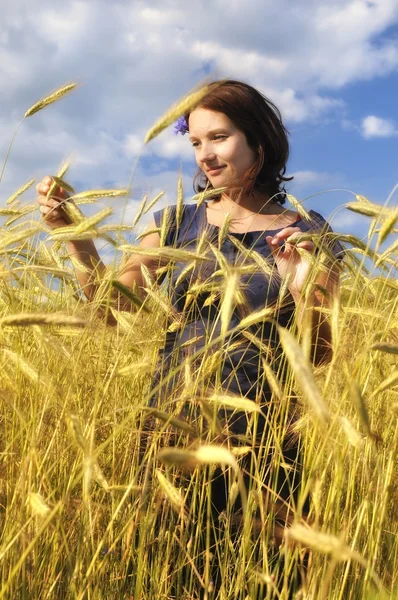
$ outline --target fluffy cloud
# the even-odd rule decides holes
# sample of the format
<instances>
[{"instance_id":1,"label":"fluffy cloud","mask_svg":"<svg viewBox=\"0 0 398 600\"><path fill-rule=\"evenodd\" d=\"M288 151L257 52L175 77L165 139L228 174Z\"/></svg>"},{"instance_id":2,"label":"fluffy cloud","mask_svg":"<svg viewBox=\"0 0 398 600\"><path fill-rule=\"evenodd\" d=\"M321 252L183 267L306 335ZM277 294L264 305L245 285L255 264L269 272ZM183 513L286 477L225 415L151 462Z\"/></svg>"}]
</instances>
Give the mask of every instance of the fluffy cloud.
<instances>
[{"instance_id":1,"label":"fluffy cloud","mask_svg":"<svg viewBox=\"0 0 398 600\"><path fill-rule=\"evenodd\" d=\"M324 189L343 185L343 176L340 174L336 174L324 172L320 172L309 170L305 170L301 171L297 171L292 174L294 178L292 184L288 187L293 186L295 190L299 190L313 186L318 188L316 189Z\"/></svg>"},{"instance_id":2,"label":"fluffy cloud","mask_svg":"<svg viewBox=\"0 0 398 600\"><path fill-rule=\"evenodd\" d=\"M398 135L398 129L393 121L384 119L373 115L369 115L361 121L361 132L364 138L368 139L375 137L390 137Z\"/></svg>"},{"instance_id":3,"label":"fluffy cloud","mask_svg":"<svg viewBox=\"0 0 398 600\"><path fill-rule=\"evenodd\" d=\"M76 153L71 176L80 185L126 184L131 178L136 157L142 155L142 166L133 173L139 192L152 185L162 171L171 187L169 173L177 171L181 161L194 170L190 145L185 138L174 137L170 129L144 149L141 144L146 131L168 106L205 76L242 78L258 87L280 106L286 119L293 123L315 122L345 110L338 91L346 84L387 74L398 68L398 46L390 28L398 20L398 0L301 0L297 2L249 0L244 4L237 0L213 0L211 7L203 0L188 5L186 0L136 0L41 0L32 11L23 0L14 0L3 13L0 25L0 94L3 116L0 120L0 153L4 155L13 131L27 108L48 92L70 80L77 80L81 85L74 94L31 118L19 132L7 166L6 185L16 187L31 175L54 171L65 156Z\"/></svg>"}]
</instances>

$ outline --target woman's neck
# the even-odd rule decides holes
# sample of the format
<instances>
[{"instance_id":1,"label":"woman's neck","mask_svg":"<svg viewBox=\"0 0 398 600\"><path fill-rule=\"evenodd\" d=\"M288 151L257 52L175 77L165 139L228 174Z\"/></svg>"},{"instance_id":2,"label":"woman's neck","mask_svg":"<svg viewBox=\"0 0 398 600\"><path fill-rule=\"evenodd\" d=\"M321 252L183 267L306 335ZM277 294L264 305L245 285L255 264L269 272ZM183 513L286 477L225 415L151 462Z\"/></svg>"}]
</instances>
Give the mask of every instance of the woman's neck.
<instances>
[{"instance_id":1,"label":"woman's neck","mask_svg":"<svg viewBox=\"0 0 398 600\"><path fill-rule=\"evenodd\" d=\"M263 214L278 214L284 211L282 206L273 200L270 200L269 194L262 193L258 193L247 195L242 195L235 199L233 194L223 193L219 201L224 212L231 214L231 217L237 219L245 217L250 213Z\"/></svg>"}]
</instances>

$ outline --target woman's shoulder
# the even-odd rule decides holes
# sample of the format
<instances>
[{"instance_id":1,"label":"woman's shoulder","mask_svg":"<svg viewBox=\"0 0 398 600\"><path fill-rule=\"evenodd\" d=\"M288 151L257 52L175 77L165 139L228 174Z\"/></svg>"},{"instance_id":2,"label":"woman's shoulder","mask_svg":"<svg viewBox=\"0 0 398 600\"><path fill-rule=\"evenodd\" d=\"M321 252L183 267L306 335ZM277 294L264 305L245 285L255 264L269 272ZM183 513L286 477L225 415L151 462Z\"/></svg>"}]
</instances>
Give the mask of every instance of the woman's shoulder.
<instances>
[{"instance_id":1,"label":"woman's shoulder","mask_svg":"<svg viewBox=\"0 0 398 600\"><path fill-rule=\"evenodd\" d=\"M198 213L199 205L190 203L179 205L175 204L169 205L153 213L156 226L160 228L165 227L167 232L166 244L186 241L196 236L199 226Z\"/></svg>"},{"instance_id":2,"label":"woman's shoulder","mask_svg":"<svg viewBox=\"0 0 398 600\"><path fill-rule=\"evenodd\" d=\"M308 211L309 219L302 218L300 222L301 226L300 228L304 231L309 231L318 232L322 234L327 234L324 241L338 260L344 259L345 249L338 239L338 234L335 234L330 222L318 212L312 209Z\"/></svg>"},{"instance_id":3,"label":"woman's shoulder","mask_svg":"<svg viewBox=\"0 0 398 600\"><path fill-rule=\"evenodd\" d=\"M318 212L312 209L311 208L308 212L310 219L303 219L304 224L305 223L307 222L311 228L316 227L321 229L322 228L328 228L332 230L330 223Z\"/></svg>"},{"instance_id":4,"label":"woman's shoulder","mask_svg":"<svg viewBox=\"0 0 398 600\"><path fill-rule=\"evenodd\" d=\"M168 219L170 223L170 227L177 227L177 221L181 221L190 217L195 216L199 209L199 205L195 203L196 204L183 204L179 206L178 204L170 204L159 210L156 210L153 214L156 223L159 227L159 222L164 218ZM180 208L180 211L177 209ZM177 217L181 217L178 219Z\"/></svg>"}]
</instances>

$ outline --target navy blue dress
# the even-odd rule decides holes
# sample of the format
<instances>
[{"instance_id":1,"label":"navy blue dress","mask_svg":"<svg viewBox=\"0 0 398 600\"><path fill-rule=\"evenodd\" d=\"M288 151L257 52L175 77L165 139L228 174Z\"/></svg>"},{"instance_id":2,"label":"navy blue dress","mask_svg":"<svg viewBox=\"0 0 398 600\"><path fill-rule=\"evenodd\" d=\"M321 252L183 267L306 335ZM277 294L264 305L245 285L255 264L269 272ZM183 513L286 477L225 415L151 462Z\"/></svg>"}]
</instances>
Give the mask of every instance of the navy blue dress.
<instances>
[{"instance_id":1,"label":"navy blue dress","mask_svg":"<svg viewBox=\"0 0 398 600\"><path fill-rule=\"evenodd\" d=\"M220 228L207 222L206 205L184 205L181 215L177 216L176 205L153 213L165 246L195 252L207 259L194 262L188 255L173 261L165 281L172 307L172 313L163 348L159 352L157 367L152 382L149 400L151 406L184 418L191 424L202 418L203 406L194 399L208 397L214 390L218 393L243 396L259 404L262 409L262 416L224 409L217 412L217 417L227 431L233 445L251 444L253 451L239 457L239 464L247 490L254 486L258 490L258 479L252 474L261 473L264 504L283 528L288 521L292 504L296 506L301 483L301 463L300 440L289 432L292 402L286 404L286 410L272 394L266 377L265 360L282 386L286 376L286 366L279 342L277 326L289 327L296 308L293 299L283 285L265 237L278 231L257 231L245 233L229 233L221 240ZM230 485L228 472L218 467L211 474L210 485L212 525L210 548L217 545L223 534L217 534L220 515L227 510ZM222 336L220 312L225 290L225 273L230 265L239 269L239 301L228 314L230 318L226 335ZM342 257L344 250L339 243L333 243L327 234L332 231L329 225L316 211L310 211L310 221L299 218L294 224L303 232L314 231L326 233L322 238L336 258ZM270 319L264 319L247 327L239 327L243 319L267 307L271 308ZM214 552L214 563L211 568L215 589L221 584L221 572L218 563L218 552ZM238 518L242 508L241 499L239 495L233 503L232 511ZM309 498L300 503L304 515L309 512ZM267 420L274 418L272 426L278 438L274 438ZM167 437L165 444L178 443L178 438ZM239 524L231 528L239 537ZM209 542L202 539L203 552ZM189 376L185 372L185 364L189 364ZM261 553L261 543L256 551ZM211 415L203 415L209 421ZM200 537L200 529L194 534Z\"/></svg>"},{"instance_id":2,"label":"navy blue dress","mask_svg":"<svg viewBox=\"0 0 398 600\"><path fill-rule=\"evenodd\" d=\"M223 392L249 398L264 406L269 401L271 394L264 372L262 359L266 360L280 381L284 380L284 362L278 339L277 324L288 328L294 312L295 305L289 293L285 293L282 302L280 296L282 282L265 238L280 230L253 231L246 233L229 232L220 243L218 239L220 228L207 222L205 203L185 205L177 224L176 205L153 213L157 227L166 227L165 246L206 254L208 260L200 262L188 270L186 261L174 261L168 282L175 319L167 331L164 348L160 352L152 389L165 377L169 379L149 402L167 411L171 390L177 391L182 384L183 363L191 356L191 364L198 366L206 359L211 363L210 355L218 351L222 353L218 371L209 378L207 391L202 388L201 393L209 392L217 381ZM240 277L241 302L234 308L229 325L230 334L221 342L220 300L225 279L220 269L221 257L211 250L211 245L220 251L227 264L243 267ZM310 210L310 221L299 218L292 226L300 227L301 232L314 231L328 233L332 232L330 226L320 214ZM243 318L266 307L274 307L271 320L266 320L246 328L247 336L236 330ZM228 426L232 434L244 434L247 426L247 416L235 414ZM329 247L338 259L344 251L338 242L330 243L329 235ZM203 234L202 245L198 250L198 242ZM182 314L182 326L178 325Z\"/></svg>"}]
</instances>

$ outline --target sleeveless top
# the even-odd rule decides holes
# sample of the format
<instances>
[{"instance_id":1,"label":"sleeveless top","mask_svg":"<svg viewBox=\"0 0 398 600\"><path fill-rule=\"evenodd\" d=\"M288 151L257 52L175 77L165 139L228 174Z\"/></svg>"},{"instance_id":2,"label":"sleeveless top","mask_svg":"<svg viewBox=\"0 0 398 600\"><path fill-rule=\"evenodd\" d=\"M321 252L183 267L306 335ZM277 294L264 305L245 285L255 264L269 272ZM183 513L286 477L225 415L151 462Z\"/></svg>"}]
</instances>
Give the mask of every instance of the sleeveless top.
<instances>
[{"instance_id":1,"label":"sleeveless top","mask_svg":"<svg viewBox=\"0 0 398 600\"><path fill-rule=\"evenodd\" d=\"M264 376L263 359L268 363L280 380L284 379L283 361L278 337L277 324L287 328L292 320L295 307L292 297L283 285L265 237L277 233L280 229L241 233L229 232L221 239L221 228L208 223L205 204L184 204L179 216L175 205L154 212L155 225L161 229L161 237L164 246L185 250L207 258L192 261L188 255L174 259L167 280L174 317L166 334L164 347L159 354L158 367L168 371L190 357L199 362L218 351L221 356L218 375L223 390L255 399L262 395L266 401L270 391ZM297 227L303 232L320 232L325 235L320 238L337 259L343 258L344 249L340 243L331 239L332 228L319 213L310 210L310 220L299 217L291 226ZM255 312L271 307L270 314L241 329L240 323ZM225 276L229 266L237 271L238 292L234 293L236 286L231 285L229 291ZM224 297L234 295L229 312ZM220 338L222 326L227 322L227 334Z\"/></svg>"}]
</instances>

